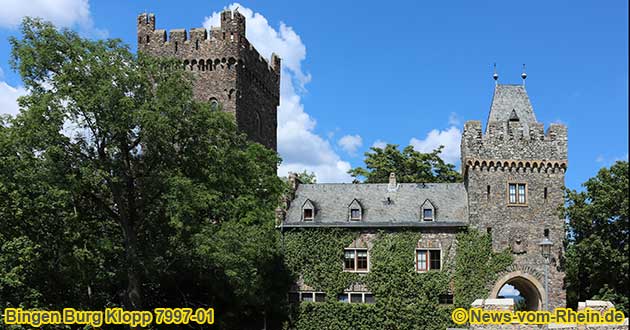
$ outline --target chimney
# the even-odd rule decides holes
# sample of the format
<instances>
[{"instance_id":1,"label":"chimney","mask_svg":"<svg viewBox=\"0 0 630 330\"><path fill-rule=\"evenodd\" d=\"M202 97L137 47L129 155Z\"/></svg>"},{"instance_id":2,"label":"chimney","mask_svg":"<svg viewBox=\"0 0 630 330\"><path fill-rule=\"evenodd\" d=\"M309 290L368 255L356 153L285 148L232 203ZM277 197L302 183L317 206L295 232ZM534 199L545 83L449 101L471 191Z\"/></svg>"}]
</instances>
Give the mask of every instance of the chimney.
<instances>
[{"instance_id":1,"label":"chimney","mask_svg":"<svg viewBox=\"0 0 630 330\"><path fill-rule=\"evenodd\" d=\"M390 172L389 178L388 191L396 191L398 186L396 180L396 175L393 171L391 174Z\"/></svg>"}]
</instances>

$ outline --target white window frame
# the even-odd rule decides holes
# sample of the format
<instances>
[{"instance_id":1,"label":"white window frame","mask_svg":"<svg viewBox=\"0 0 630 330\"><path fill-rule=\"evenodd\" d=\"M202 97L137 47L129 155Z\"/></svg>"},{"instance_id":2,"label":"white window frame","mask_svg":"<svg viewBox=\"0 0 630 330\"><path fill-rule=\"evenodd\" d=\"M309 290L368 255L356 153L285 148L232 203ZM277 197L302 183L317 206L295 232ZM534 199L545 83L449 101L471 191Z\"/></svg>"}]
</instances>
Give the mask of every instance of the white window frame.
<instances>
[{"instance_id":1,"label":"white window frame","mask_svg":"<svg viewBox=\"0 0 630 330\"><path fill-rule=\"evenodd\" d=\"M326 298L326 293L322 291L291 291L293 292L289 292L289 294L298 294L298 303L306 302L317 303L323 303L321 302L316 301L316 294L323 294L324 296L324 303ZM312 297L310 301L304 301L303 298L308 296Z\"/></svg>"},{"instance_id":2,"label":"white window frame","mask_svg":"<svg viewBox=\"0 0 630 330\"><path fill-rule=\"evenodd\" d=\"M441 248L416 248L414 254L414 267L416 271L417 272L422 273L427 272L432 270L437 271L441 271L443 267L443 252ZM440 269L431 269L431 266L430 251L440 251ZM426 256L426 269L422 270L418 268L418 252L421 251L427 251Z\"/></svg>"},{"instance_id":3,"label":"white window frame","mask_svg":"<svg viewBox=\"0 0 630 330\"><path fill-rule=\"evenodd\" d=\"M338 301L343 303L358 304L375 304L376 302L371 303L367 303L365 299L365 295L372 295L373 299L375 297L374 296L372 292L361 292L351 291L349 292L343 292L342 294L338 295L337 299ZM361 296L361 302L352 302L351 299L352 295L358 295L360 294ZM339 296L340 298L342 296L346 296L347 300L345 301L339 300Z\"/></svg>"},{"instance_id":4,"label":"white window frame","mask_svg":"<svg viewBox=\"0 0 630 330\"><path fill-rule=\"evenodd\" d=\"M507 182L507 204L510 206L528 206L528 187L527 183L523 182ZM512 186L514 186L515 192L514 197L514 201L511 200L511 190L510 192ZM523 187L523 192L521 195L520 188ZM524 199L521 203L521 196Z\"/></svg>"},{"instance_id":5,"label":"white window frame","mask_svg":"<svg viewBox=\"0 0 630 330\"><path fill-rule=\"evenodd\" d=\"M370 268L370 257L369 250L366 248L345 248L344 251L343 270L344 272L363 273L368 273ZM345 255L346 251L354 251L354 269L347 269L345 263ZM367 255L367 261L366 259L367 265L368 266L364 269L358 269L358 251L365 251Z\"/></svg>"}]
</instances>

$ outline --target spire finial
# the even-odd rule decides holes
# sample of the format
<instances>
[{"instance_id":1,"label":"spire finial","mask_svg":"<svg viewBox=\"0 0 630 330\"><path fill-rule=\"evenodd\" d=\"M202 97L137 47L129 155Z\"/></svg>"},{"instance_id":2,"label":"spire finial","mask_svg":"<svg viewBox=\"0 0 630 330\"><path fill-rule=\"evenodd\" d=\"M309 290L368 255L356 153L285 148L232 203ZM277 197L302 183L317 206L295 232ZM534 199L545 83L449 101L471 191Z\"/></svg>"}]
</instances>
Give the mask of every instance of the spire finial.
<instances>
[{"instance_id":1,"label":"spire finial","mask_svg":"<svg viewBox=\"0 0 630 330\"><path fill-rule=\"evenodd\" d=\"M498 76L499 78L496 68L496 63L494 63L494 69L493 78L495 81L495 85L498 85Z\"/></svg>"},{"instance_id":2,"label":"spire finial","mask_svg":"<svg viewBox=\"0 0 630 330\"><path fill-rule=\"evenodd\" d=\"M521 76L523 83L523 87L525 84L525 80L527 77L525 66L525 64L523 64L523 67Z\"/></svg>"}]
</instances>

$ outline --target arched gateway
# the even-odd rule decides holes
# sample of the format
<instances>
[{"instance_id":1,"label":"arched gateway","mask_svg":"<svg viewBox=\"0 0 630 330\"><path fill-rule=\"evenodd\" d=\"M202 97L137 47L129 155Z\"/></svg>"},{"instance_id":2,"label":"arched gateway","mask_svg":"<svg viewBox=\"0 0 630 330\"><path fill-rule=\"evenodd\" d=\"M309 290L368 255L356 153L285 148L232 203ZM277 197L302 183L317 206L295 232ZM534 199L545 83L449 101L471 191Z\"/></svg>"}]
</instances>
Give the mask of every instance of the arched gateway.
<instances>
[{"instance_id":1,"label":"arched gateway","mask_svg":"<svg viewBox=\"0 0 630 330\"><path fill-rule=\"evenodd\" d=\"M490 298L497 298L502 287L507 284L512 286L519 291L521 295L525 300L525 309L531 311L544 309L545 291L543 286L537 278L521 271L516 271L504 275L496 282L491 291Z\"/></svg>"}]
</instances>

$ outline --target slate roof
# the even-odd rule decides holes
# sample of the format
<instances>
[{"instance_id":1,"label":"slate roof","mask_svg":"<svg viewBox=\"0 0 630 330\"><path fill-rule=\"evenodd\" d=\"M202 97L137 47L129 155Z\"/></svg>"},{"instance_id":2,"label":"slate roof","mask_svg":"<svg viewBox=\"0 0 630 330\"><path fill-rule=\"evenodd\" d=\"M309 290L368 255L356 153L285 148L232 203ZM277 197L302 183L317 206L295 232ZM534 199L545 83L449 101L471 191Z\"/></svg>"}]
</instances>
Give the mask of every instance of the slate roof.
<instances>
[{"instance_id":1,"label":"slate roof","mask_svg":"<svg viewBox=\"0 0 630 330\"><path fill-rule=\"evenodd\" d=\"M388 189L389 184L299 184L282 227L320 227L324 226L337 227L459 227L468 225L468 218L467 195L463 183L437 183L417 184L403 183L397 185L397 189ZM420 207L428 198L435 208L434 221L422 221ZM362 210L362 218L359 222L349 220L349 206L355 199L360 203ZM315 207L315 219L311 221L302 221L302 207L308 199Z\"/></svg>"},{"instance_id":2,"label":"slate roof","mask_svg":"<svg viewBox=\"0 0 630 330\"><path fill-rule=\"evenodd\" d=\"M530 123L535 123L537 122L534 111L524 86L522 85L512 85L500 84L495 87L490 113L488 119L488 124L491 122L506 122L511 118L513 112L515 112L524 129L527 133Z\"/></svg>"}]
</instances>

